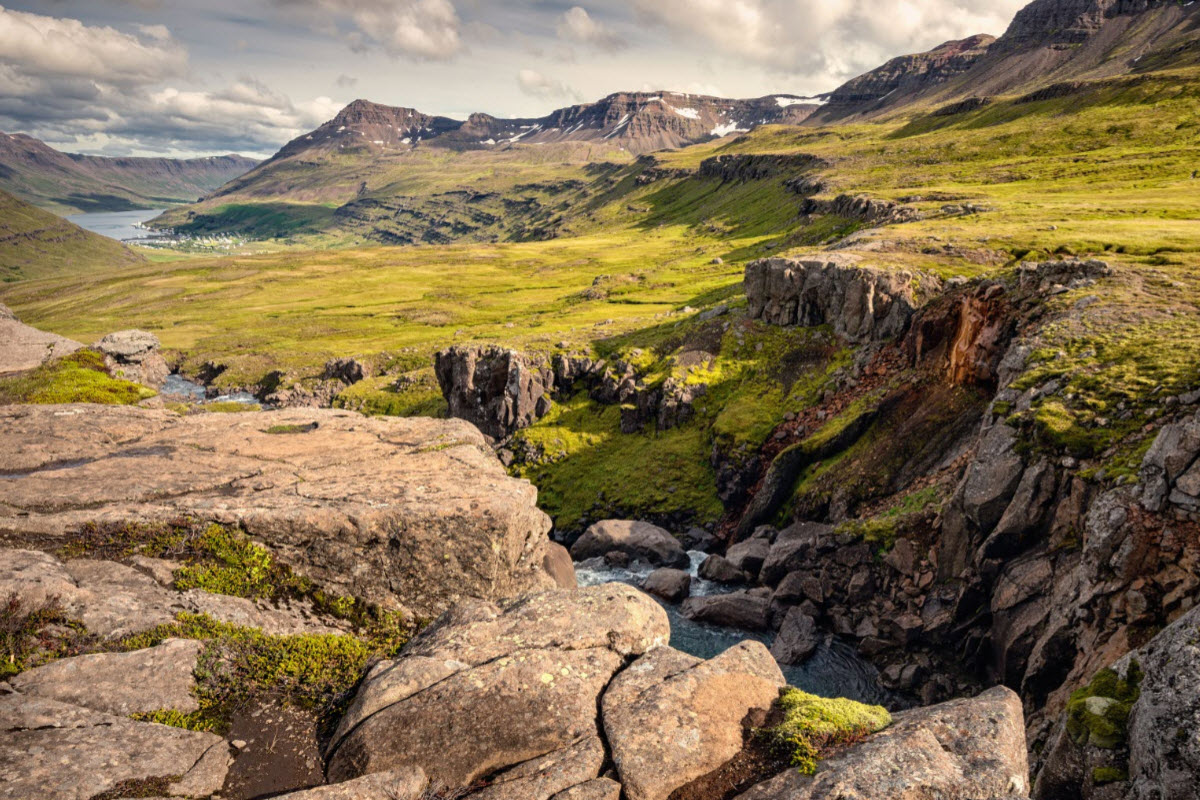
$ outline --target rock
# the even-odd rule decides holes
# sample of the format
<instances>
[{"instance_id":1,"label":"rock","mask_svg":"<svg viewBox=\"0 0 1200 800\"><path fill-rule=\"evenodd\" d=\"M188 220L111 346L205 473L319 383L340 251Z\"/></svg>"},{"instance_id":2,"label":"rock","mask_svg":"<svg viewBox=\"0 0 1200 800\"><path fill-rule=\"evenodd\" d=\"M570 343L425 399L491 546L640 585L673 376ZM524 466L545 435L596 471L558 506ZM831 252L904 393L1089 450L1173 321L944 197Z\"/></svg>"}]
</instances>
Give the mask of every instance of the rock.
<instances>
[{"instance_id":1,"label":"rock","mask_svg":"<svg viewBox=\"0 0 1200 800\"><path fill-rule=\"evenodd\" d=\"M340 358L327 361L324 367L323 380L336 380L348 386L360 382L370 375L370 368L357 360L352 358Z\"/></svg>"},{"instance_id":2,"label":"rock","mask_svg":"<svg viewBox=\"0 0 1200 800\"><path fill-rule=\"evenodd\" d=\"M93 346L104 355L109 370L114 376L152 387L160 387L170 373L170 368L159 351L160 341L153 333L137 330L127 330L106 335Z\"/></svg>"},{"instance_id":3,"label":"rock","mask_svg":"<svg viewBox=\"0 0 1200 800\"><path fill-rule=\"evenodd\" d=\"M800 260L773 258L752 262L746 266L745 289L749 305L749 317L777 325L810 327L831 324L837 335L855 343L891 339L904 333L918 304L913 288L918 276L906 271L860 267L856 258L846 256L832 256L825 260ZM921 287L934 288L941 285L936 277L921 275Z\"/></svg>"},{"instance_id":4,"label":"rock","mask_svg":"<svg viewBox=\"0 0 1200 800\"><path fill-rule=\"evenodd\" d=\"M463 421L364 417L334 410L293 410L246 414L210 414L181 417L170 412L127 407L75 406L17 406L0 408L0 541L44 540L57 546L86 524L152 524L186 517L238 526L268 546L280 560L330 592L393 606L403 604L415 616L432 616L463 598L501 599L552 585L543 566L550 520L536 506L536 487L507 475L478 431ZM294 429L306 432L276 435L265 431Z\"/></svg>"},{"instance_id":5,"label":"rock","mask_svg":"<svg viewBox=\"0 0 1200 800\"><path fill-rule=\"evenodd\" d=\"M1099 747L1087 737L1081 742L1070 734L1065 716L1058 721L1033 795L1038 799L1051 800L1069 791L1086 800L1100 800L1111 796L1091 781L1091 770L1097 765L1126 770L1129 779L1120 786L1121 797L1151 800L1200 797L1200 740L1195 736L1200 724L1200 615L1200 606L1175 621L1143 647L1119 659L1110 669L1118 675L1129 679L1134 663L1141 671L1140 691L1130 710L1127 723L1116 747ZM1087 699L1089 713L1101 714L1115 701L1095 694ZM1128 762L1120 763L1125 754Z\"/></svg>"},{"instance_id":6,"label":"rock","mask_svg":"<svg viewBox=\"0 0 1200 800\"><path fill-rule=\"evenodd\" d=\"M691 575L683 570L665 568L656 570L647 577L642 585L642 589L648 593L672 603L678 603L687 598L690 593L691 581Z\"/></svg>"},{"instance_id":7,"label":"rock","mask_svg":"<svg viewBox=\"0 0 1200 800\"><path fill-rule=\"evenodd\" d=\"M741 751L743 744L743 722L752 709L766 709L775 701L785 682L778 666L760 642L744 642L706 662L667 647L656 648L615 677L602 702L604 728L626 797L630 800L665 800L674 790L719 767Z\"/></svg>"},{"instance_id":8,"label":"rock","mask_svg":"<svg viewBox=\"0 0 1200 800\"><path fill-rule=\"evenodd\" d=\"M470 795L474 800L547 800L586 782L598 775L602 769L606 758L603 742L596 736L588 736L570 748L555 751L544 757L533 759L489 778L490 785Z\"/></svg>"},{"instance_id":9,"label":"rock","mask_svg":"<svg viewBox=\"0 0 1200 800\"><path fill-rule=\"evenodd\" d=\"M578 584L574 566L570 553L566 548L555 542L549 542L546 546L546 550L543 562L544 569L551 577L559 588L570 589L576 588Z\"/></svg>"},{"instance_id":10,"label":"rock","mask_svg":"<svg viewBox=\"0 0 1200 800\"><path fill-rule=\"evenodd\" d=\"M377 773L343 783L324 786L277 796L277 800L422 800L428 796L423 794L428 786L428 782L421 770L413 768Z\"/></svg>"},{"instance_id":11,"label":"rock","mask_svg":"<svg viewBox=\"0 0 1200 800\"><path fill-rule=\"evenodd\" d=\"M379 663L371 670L330 742L328 775L337 782L373 772L413 766L422 768L433 783L460 789L481 778L557 752L581 748L588 753L598 738L596 712L599 695L626 659L667 641L670 629L665 613L656 602L632 588L617 583L571 591L553 591L526 598L504 609L482 602L461 603L408 644L400 658ZM591 775L570 774L573 780L556 791L599 775L602 750Z\"/></svg>"},{"instance_id":12,"label":"rock","mask_svg":"<svg viewBox=\"0 0 1200 800\"><path fill-rule=\"evenodd\" d=\"M550 410L549 397L554 387L554 374L549 367L517 351L494 346L481 347L452 347L435 355L435 372L444 396L448 402L450 415L473 423L485 434L496 439L504 439L518 430L527 427Z\"/></svg>"},{"instance_id":13,"label":"rock","mask_svg":"<svg viewBox=\"0 0 1200 800\"><path fill-rule=\"evenodd\" d=\"M681 542L686 549L690 551L694 550L704 552L708 552L715 546L716 540L712 533L702 528L697 527L693 527L680 537Z\"/></svg>"},{"instance_id":14,"label":"rock","mask_svg":"<svg viewBox=\"0 0 1200 800\"><path fill-rule=\"evenodd\" d=\"M194 673L197 658L204 645L200 641L168 640L155 647L131 652L86 655L63 659L19 674L9 681L13 688L26 695L54 700L124 717L134 714L168 709L186 713L198 710L199 704L192 692L196 685Z\"/></svg>"},{"instance_id":15,"label":"rock","mask_svg":"<svg viewBox=\"0 0 1200 800\"><path fill-rule=\"evenodd\" d=\"M622 785L608 778L598 778L568 789L553 796L550 800L620 800Z\"/></svg>"},{"instance_id":16,"label":"rock","mask_svg":"<svg viewBox=\"0 0 1200 800\"><path fill-rule=\"evenodd\" d=\"M171 775L171 791L182 795L207 797L221 789L230 761L227 744L216 735L142 722L47 699L13 693L0 696L0 757L0 797L4 800L28 800L32 798L54 798L58 800L88 800L124 781Z\"/></svg>"},{"instance_id":17,"label":"rock","mask_svg":"<svg viewBox=\"0 0 1200 800\"><path fill-rule=\"evenodd\" d=\"M1179 422L1167 425L1162 428L1143 460L1140 472L1140 480L1142 487L1142 504L1148 511L1161 511L1180 478L1200 459L1200 415Z\"/></svg>"},{"instance_id":18,"label":"rock","mask_svg":"<svg viewBox=\"0 0 1200 800\"><path fill-rule=\"evenodd\" d=\"M799 522L785 529L778 534L759 573L759 580L764 584L774 586L784 579L786 575L809 565L812 554L818 541L831 535L833 531L832 526L809 522Z\"/></svg>"},{"instance_id":19,"label":"rock","mask_svg":"<svg viewBox=\"0 0 1200 800\"><path fill-rule=\"evenodd\" d=\"M752 538L729 547L725 557L734 568L750 576L752 580L757 577L771 550L771 544L768 540L760 538Z\"/></svg>"},{"instance_id":20,"label":"rock","mask_svg":"<svg viewBox=\"0 0 1200 800\"><path fill-rule=\"evenodd\" d=\"M571 548L571 555L577 562L616 551L624 552L634 559L656 566L687 568L690 564L690 560L679 541L665 530L647 522L616 520L608 520L593 524Z\"/></svg>"},{"instance_id":21,"label":"rock","mask_svg":"<svg viewBox=\"0 0 1200 800\"><path fill-rule=\"evenodd\" d=\"M938 797L947 800L984 800L1025 796L1029 786L1023 715L1020 700L1013 691L999 686L976 697L896 714L892 726L820 763L811 777L790 769L738 796L739 800L925 800Z\"/></svg>"},{"instance_id":22,"label":"rock","mask_svg":"<svg viewBox=\"0 0 1200 800\"><path fill-rule=\"evenodd\" d=\"M771 647L771 654L779 663L791 665L804 663L813 653L821 641L817 631L815 620L799 607L793 607L787 612L778 634Z\"/></svg>"},{"instance_id":23,"label":"rock","mask_svg":"<svg viewBox=\"0 0 1200 800\"><path fill-rule=\"evenodd\" d=\"M698 570L699 577L714 582L726 584L746 583L750 582L750 576L738 569L724 557L716 554L708 556L701 564Z\"/></svg>"},{"instance_id":24,"label":"rock","mask_svg":"<svg viewBox=\"0 0 1200 800\"><path fill-rule=\"evenodd\" d=\"M688 598L682 605L682 613L689 619L714 625L749 630L766 630L769 626L769 598L741 591L732 593Z\"/></svg>"},{"instance_id":25,"label":"rock","mask_svg":"<svg viewBox=\"0 0 1200 800\"><path fill-rule=\"evenodd\" d=\"M18 321L13 313L6 306L0 306L0 375L30 370L39 366L48 360L62 357L83 348L82 344L58 335L42 331Z\"/></svg>"}]
</instances>

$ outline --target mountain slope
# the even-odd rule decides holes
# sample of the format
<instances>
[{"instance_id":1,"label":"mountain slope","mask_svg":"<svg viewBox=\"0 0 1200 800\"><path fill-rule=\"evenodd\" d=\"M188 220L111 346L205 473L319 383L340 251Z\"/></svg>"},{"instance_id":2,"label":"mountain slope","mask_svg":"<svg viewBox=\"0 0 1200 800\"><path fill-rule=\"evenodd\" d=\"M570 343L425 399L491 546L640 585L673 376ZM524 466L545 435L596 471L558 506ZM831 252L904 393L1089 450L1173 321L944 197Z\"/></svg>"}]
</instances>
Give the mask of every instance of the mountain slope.
<instances>
[{"instance_id":1,"label":"mountain slope","mask_svg":"<svg viewBox=\"0 0 1200 800\"><path fill-rule=\"evenodd\" d=\"M9 282L23 279L44 277L68 271L78 272L93 268L113 268L143 263L143 258L119 242L87 231L51 213L28 204L0 190L0 281Z\"/></svg>"},{"instance_id":2,"label":"mountain slope","mask_svg":"<svg viewBox=\"0 0 1200 800\"><path fill-rule=\"evenodd\" d=\"M114 158L61 153L35 138L20 134L0 134L0 188L40 207L62 212L111 211L153 207L194 201L254 167L257 161L235 155L182 160L163 158Z\"/></svg>"},{"instance_id":3,"label":"mountain slope","mask_svg":"<svg viewBox=\"0 0 1200 800\"><path fill-rule=\"evenodd\" d=\"M1036 0L1018 12L1005 34L997 39L983 35L947 43L926 53L900 57L847 83L828 95L828 105L810 117L807 124L823 124L890 113L905 107L964 99L1027 93L1058 83L1109 78L1126 74L1200 64L1200 5L1163 0Z\"/></svg>"}]
</instances>

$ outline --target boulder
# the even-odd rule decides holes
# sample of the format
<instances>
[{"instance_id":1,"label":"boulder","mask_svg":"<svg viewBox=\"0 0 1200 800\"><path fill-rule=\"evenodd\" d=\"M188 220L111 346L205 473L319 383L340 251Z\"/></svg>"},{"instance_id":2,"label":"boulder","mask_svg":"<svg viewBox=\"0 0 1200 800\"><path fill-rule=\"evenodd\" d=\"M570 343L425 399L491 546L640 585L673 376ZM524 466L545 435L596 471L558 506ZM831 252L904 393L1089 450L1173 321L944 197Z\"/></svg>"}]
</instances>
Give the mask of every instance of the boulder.
<instances>
[{"instance_id":1,"label":"boulder","mask_svg":"<svg viewBox=\"0 0 1200 800\"><path fill-rule=\"evenodd\" d=\"M769 627L770 603L768 597L741 591L731 593L687 598L682 605L682 613L689 619L714 625L752 631L765 630Z\"/></svg>"},{"instance_id":2,"label":"boulder","mask_svg":"<svg viewBox=\"0 0 1200 800\"><path fill-rule=\"evenodd\" d=\"M550 800L620 800L622 786L615 781L607 778L599 778L576 786L555 795Z\"/></svg>"},{"instance_id":3,"label":"boulder","mask_svg":"<svg viewBox=\"0 0 1200 800\"><path fill-rule=\"evenodd\" d=\"M0 800L51 798L58 800L88 800L117 786L120 782L168 776L172 794L208 797L222 788L230 762L228 746L219 736L133 720L53 700L15 693L0 694L0 780Z\"/></svg>"},{"instance_id":4,"label":"boulder","mask_svg":"<svg viewBox=\"0 0 1200 800\"><path fill-rule=\"evenodd\" d=\"M614 679L602 702L604 728L626 797L630 800L666 800L673 791L723 765L743 748L744 720L753 709L768 709L785 683L778 666L760 642L744 642L706 662L668 647L657 648L639 659Z\"/></svg>"},{"instance_id":5,"label":"boulder","mask_svg":"<svg viewBox=\"0 0 1200 800\"><path fill-rule=\"evenodd\" d=\"M772 548L771 542L763 538L752 538L728 547L725 558L738 570L750 576L752 580L757 577Z\"/></svg>"},{"instance_id":6,"label":"boulder","mask_svg":"<svg viewBox=\"0 0 1200 800\"><path fill-rule=\"evenodd\" d=\"M160 351L160 341L153 333L137 330L127 330L106 335L93 346L104 355L110 373L117 377L152 387L160 387L170 373L170 369Z\"/></svg>"},{"instance_id":7,"label":"boulder","mask_svg":"<svg viewBox=\"0 0 1200 800\"><path fill-rule=\"evenodd\" d=\"M779 663L791 665L803 663L812 655L820 643L821 638L817 630L815 620L797 606L788 610L776 638L771 647L771 654Z\"/></svg>"},{"instance_id":8,"label":"boulder","mask_svg":"<svg viewBox=\"0 0 1200 800\"><path fill-rule=\"evenodd\" d=\"M818 764L814 775L805 775L790 769L738 796L738 800L925 800L983 800L1024 797L1028 789L1028 766L1021 699L1012 691L999 686L978 696L896 714L892 726Z\"/></svg>"},{"instance_id":9,"label":"boulder","mask_svg":"<svg viewBox=\"0 0 1200 800\"><path fill-rule=\"evenodd\" d=\"M30 370L53 358L59 358L83 348L82 344L58 335L42 331L20 322L7 307L0 306L0 375Z\"/></svg>"},{"instance_id":10,"label":"boulder","mask_svg":"<svg viewBox=\"0 0 1200 800\"><path fill-rule=\"evenodd\" d=\"M277 796L277 800L425 800L428 796L425 792L429 784L423 773L418 769L411 768L407 769L376 773L343 783L324 786Z\"/></svg>"},{"instance_id":11,"label":"boulder","mask_svg":"<svg viewBox=\"0 0 1200 800\"><path fill-rule=\"evenodd\" d=\"M759 581L765 585L776 586L788 574L809 566L818 543L822 539L830 536L833 532L832 526L811 522L799 522L780 532L773 543L759 573Z\"/></svg>"},{"instance_id":12,"label":"boulder","mask_svg":"<svg viewBox=\"0 0 1200 800\"><path fill-rule=\"evenodd\" d=\"M421 767L433 783L453 788L465 788L480 778L561 753L564 779L555 792L598 776L603 760L595 714L600 694L628 657L639 655L669 639L669 624L662 608L648 596L618 583L571 591L554 591L532 596L503 609L483 602L461 603L412 641L399 659L379 663L370 672L330 742L328 775L337 782L370 773L407 767Z\"/></svg>"},{"instance_id":13,"label":"boulder","mask_svg":"<svg viewBox=\"0 0 1200 800\"><path fill-rule=\"evenodd\" d=\"M370 367L353 358L340 358L328 360L324 366L323 379L328 380L336 380L348 386L362 381L371 374Z\"/></svg>"},{"instance_id":14,"label":"boulder","mask_svg":"<svg viewBox=\"0 0 1200 800\"><path fill-rule=\"evenodd\" d=\"M489 786L469 795L474 800L549 800L595 778L603 768L605 757L604 744L598 736L589 736L570 747L552 752L547 756L530 760L489 778Z\"/></svg>"},{"instance_id":15,"label":"boulder","mask_svg":"<svg viewBox=\"0 0 1200 800\"><path fill-rule=\"evenodd\" d=\"M593 524L571 548L571 555L577 561L604 556L613 551L626 553L633 559L642 561L651 565L686 569L690 564L690 559L680 543L666 530L646 522L617 520L608 520Z\"/></svg>"},{"instance_id":16,"label":"boulder","mask_svg":"<svg viewBox=\"0 0 1200 800\"><path fill-rule=\"evenodd\" d=\"M198 655L203 648L202 642L185 640L169 640L155 647L126 653L106 653L66 658L19 674L9 681L13 688L28 696L50 699L124 717L167 709L187 713L199 710L199 703L192 693L196 685L194 672Z\"/></svg>"},{"instance_id":17,"label":"boulder","mask_svg":"<svg viewBox=\"0 0 1200 800\"><path fill-rule=\"evenodd\" d=\"M335 410L291 410L259 413L179 416L170 412L129 407L75 406L20 406L0 408L0 542L44 541L55 547L87 524L153 524L185 517L238 526L268 546L278 558L328 591L394 607L403 605L415 616L431 617L463 598L502 599L553 585L543 566L551 520L536 507L536 487L508 476L476 428L457 420L370 418Z\"/></svg>"},{"instance_id":18,"label":"boulder","mask_svg":"<svg viewBox=\"0 0 1200 800\"><path fill-rule=\"evenodd\" d=\"M691 580L690 574L682 570L667 568L663 568L654 571L643 581L642 589L648 593L672 603L682 602L690 594Z\"/></svg>"},{"instance_id":19,"label":"boulder","mask_svg":"<svg viewBox=\"0 0 1200 800\"><path fill-rule=\"evenodd\" d=\"M545 570L551 577L559 588L570 589L576 588L578 584L574 564L569 551L563 546L555 542L547 542L543 562L543 566Z\"/></svg>"},{"instance_id":20,"label":"boulder","mask_svg":"<svg viewBox=\"0 0 1200 800\"><path fill-rule=\"evenodd\" d=\"M714 582L727 584L746 583L750 582L750 576L740 570L721 555L709 555L700 566L698 572L699 577Z\"/></svg>"}]
</instances>

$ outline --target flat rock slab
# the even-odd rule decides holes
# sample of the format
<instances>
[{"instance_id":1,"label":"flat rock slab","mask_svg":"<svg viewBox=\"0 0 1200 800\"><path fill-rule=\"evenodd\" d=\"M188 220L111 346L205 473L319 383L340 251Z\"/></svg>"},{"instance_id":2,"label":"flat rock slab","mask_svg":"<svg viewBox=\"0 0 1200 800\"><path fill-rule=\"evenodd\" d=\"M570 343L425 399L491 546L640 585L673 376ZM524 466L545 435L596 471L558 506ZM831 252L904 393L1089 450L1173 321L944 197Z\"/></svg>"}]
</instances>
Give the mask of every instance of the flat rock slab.
<instances>
[{"instance_id":1,"label":"flat rock slab","mask_svg":"<svg viewBox=\"0 0 1200 800\"><path fill-rule=\"evenodd\" d=\"M222 788L229 763L228 745L216 735L141 722L47 699L12 693L0 697L0 785L0 800L51 798L58 800L87 800L125 781L167 776L179 776L171 785L172 794L206 797Z\"/></svg>"},{"instance_id":2,"label":"flat rock slab","mask_svg":"<svg viewBox=\"0 0 1200 800\"><path fill-rule=\"evenodd\" d=\"M768 710L786 682L778 666L762 643L747 641L706 662L668 647L655 648L614 678L602 701L603 725L628 800L665 800L677 789L725 764L743 749L745 719L754 709Z\"/></svg>"},{"instance_id":3,"label":"flat rock slab","mask_svg":"<svg viewBox=\"0 0 1200 800\"><path fill-rule=\"evenodd\" d=\"M87 655L64 659L19 674L10 681L13 688L24 694L51 699L121 716L167 709L188 713L198 710L199 705L192 692L196 684L194 673L197 658L204 645L199 641L169 640L158 646L132 652Z\"/></svg>"},{"instance_id":4,"label":"flat rock slab","mask_svg":"<svg viewBox=\"0 0 1200 800\"><path fill-rule=\"evenodd\" d=\"M281 559L328 590L394 606L402 604L417 616L431 617L465 598L501 599L551 587L544 565L549 518L537 508L533 484L509 477L476 428L460 420L366 418L350 412L300 409L250 414L204 414L181 417L169 411L126 407L74 405L5 407L0 414L0 543L59 542L87 523L153 523L187 517L240 526L271 548Z\"/></svg>"},{"instance_id":5,"label":"flat rock slab","mask_svg":"<svg viewBox=\"0 0 1200 800\"><path fill-rule=\"evenodd\" d=\"M52 333L45 332L24 324L14 318L6 307L0 306L0 375L30 370L35 368L49 359L65 356L82 348L83 344Z\"/></svg>"},{"instance_id":6,"label":"flat rock slab","mask_svg":"<svg viewBox=\"0 0 1200 800\"><path fill-rule=\"evenodd\" d=\"M1012 691L999 686L979 696L897 714L893 726L819 764L815 775L803 775L791 769L739 796L738 800L925 800L929 798L1000 798L1028 796L1029 783L1023 712L1019 697Z\"/></svg>"},{"instance_id":7,"label":"flat rock slab","mask_svg":"<svg viewBox=\"0 0 1200 800\"><path fill-rule=\"evenodd\" d=\"M420 769L406 769L372 774L343 783L324 786L277 796L279 800L422 800L428 796L423 793L429 784Z\"/></svg>"}]
</instances>

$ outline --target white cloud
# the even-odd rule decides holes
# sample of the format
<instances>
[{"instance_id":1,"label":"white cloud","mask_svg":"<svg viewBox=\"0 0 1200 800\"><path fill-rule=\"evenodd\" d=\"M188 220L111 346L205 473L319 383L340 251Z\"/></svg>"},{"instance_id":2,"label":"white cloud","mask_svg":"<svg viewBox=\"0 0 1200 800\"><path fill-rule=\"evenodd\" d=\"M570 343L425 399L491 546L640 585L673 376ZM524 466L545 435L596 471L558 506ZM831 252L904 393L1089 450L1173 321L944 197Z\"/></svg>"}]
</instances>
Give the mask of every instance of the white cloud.
<instances>
[{"instance_id":1,"label":"white cloud","mask_svg":"<svg viewBox=\"0 0 1200 800\"><path fill-rule=\"evenodd\" d=\"M560 81L549 78L536 70L528 69L521 69L518 74L517 81L522 92L528 95L544 99L569 99L577 101L582 100L580 92Z\"/></svg>"},{"instance_id":2,"label":"white cloud","mask_svg":"<svg viewBox=\"0 0 1200 800\"><path fill-rule=\"evenodd\" d=\"M144 39L109 27L87 26L75 19L50 17L7 9L0 5L0 63L18 67L22 70L49 76L95 80L118 85L131 85L183 75L187 68L186 51L171 39L170 32L161 26L141 29Z\"/></svg>"},{"instance_id":3,"label":"white cloud","mask_svg":"<svg viewBox=\"0 0 1200 800\"><path fill-rule=\"evenodd\" d=\"M629 45L624 39L605 25L594 20L584 8L576 6L563 13L556 29L559 37L580 44L611 52L625 48Z\"/></svg>"},{"instance_id":4,"label":"white cloud","mask_svg":"<svg viewBox=\"0 0 1200 800\"><path fill-rule=\"evenodd\" d=\"M756 64L767 70L836 82L868 70L899 54L926 50L944 41L977 33L1003 33L1016 10L1027 4L1027 0L858 0L852 3L830 3L825 0L628 0L629 5L645 20L664 26L680 41L703 44L724 55Z\"/></svg>"},{"instance_id":5,"label":"white cloud","mask_svg":"<svg viewBox=\"0 0 1200 800\"><path fill-rule=\"evenodd\" d=\"M419 60L444 60L452 57L462 50L461 21L451 0L275 0L276 4L302 14L316 30L340 37L356 51L364 51L378 44L392 56L403 56Z\"/></svg>"}]
</instances>

